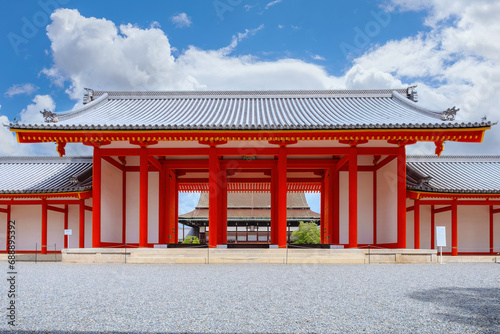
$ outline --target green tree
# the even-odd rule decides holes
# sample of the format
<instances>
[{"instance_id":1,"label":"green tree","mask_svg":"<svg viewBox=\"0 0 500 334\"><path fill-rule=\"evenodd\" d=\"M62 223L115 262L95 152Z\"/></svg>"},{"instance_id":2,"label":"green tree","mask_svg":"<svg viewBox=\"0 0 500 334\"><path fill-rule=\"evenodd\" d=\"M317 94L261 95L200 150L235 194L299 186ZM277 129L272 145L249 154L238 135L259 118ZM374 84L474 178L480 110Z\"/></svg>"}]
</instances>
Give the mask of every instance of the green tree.
<instances>
[{"instance_id":1,"label":"green tree","mask_svg":"<svg viewBox=\"0 0 500 334\"><path fill-rule=\"evenodd\" d=\"M321 239L320 236L320 230L316 224L312 222L306 223L300 222L298 229L293 232L292 231L291 240L294 244L320 244Z\"/></svg>"},{"instance_id":2,"label":"green tree","mask_svg":"<svg viewBox=\"0 0 500 334\"><path fill-rule=\"evenodd\" d=\"M181 243L186 244L200 244L200 241L198 237L194 236L189 236L187 237L186 237L184 241Z\"/></svg>"}]
</instances>

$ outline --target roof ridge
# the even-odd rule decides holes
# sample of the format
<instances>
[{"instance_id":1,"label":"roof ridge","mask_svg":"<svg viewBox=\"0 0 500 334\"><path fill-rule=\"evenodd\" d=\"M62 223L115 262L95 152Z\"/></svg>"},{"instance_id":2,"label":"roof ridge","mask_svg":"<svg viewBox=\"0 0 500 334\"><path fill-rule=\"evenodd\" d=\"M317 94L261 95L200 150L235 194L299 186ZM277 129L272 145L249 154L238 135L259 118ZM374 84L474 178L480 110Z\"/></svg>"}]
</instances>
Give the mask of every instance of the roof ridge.
<instances>
[{"instance_id":1,"label":"roof ridge","mask_svg":"<svg viewBox=\"0 0 500 334\"><path fill-rule=\"evenodd\" d=\"M159 97L163 96L168 97L194 97L198 96L203 97L209 96L213 97L236 96L255 96L259 97L266 96L282 96L335 95L383 95L389 97L391 96L393 91L396 91L402 93L406 92L405 87L400 89L375 89L353 90L267 90L210 90L204 91L200 90L186 91L93 91L93 96L98 97L107 94L110 98L127 97Z\"/></svg>"}]
</instances>

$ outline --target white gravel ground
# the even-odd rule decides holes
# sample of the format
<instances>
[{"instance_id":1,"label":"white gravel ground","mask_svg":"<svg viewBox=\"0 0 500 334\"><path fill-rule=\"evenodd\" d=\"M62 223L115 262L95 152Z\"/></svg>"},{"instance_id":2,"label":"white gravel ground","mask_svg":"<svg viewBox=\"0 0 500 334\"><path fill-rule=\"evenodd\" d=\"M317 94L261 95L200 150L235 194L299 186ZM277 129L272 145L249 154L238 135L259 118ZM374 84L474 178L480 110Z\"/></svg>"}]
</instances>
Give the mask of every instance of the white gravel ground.
<instances>
[{"instance_id":1,"label":"white gravel ground","mask_svg":"<svg viewBox=\"0 0 500 334\"><path fill-rule=\"evenodd\" d=\"M320 332L326 333L500 333L500 264L390 265L272 265L250 264L222 265L150 265L34 263L17 263L17 325L15 330L20 333L89 333L196 332L225 333L229 332L276 333ZM2 308L6 314L8 282L4 280L0 287ZM0 332L10 330L6 317L1 317ZM6 277L8 269L4 261Z\"/></svg>"}]
</instances>

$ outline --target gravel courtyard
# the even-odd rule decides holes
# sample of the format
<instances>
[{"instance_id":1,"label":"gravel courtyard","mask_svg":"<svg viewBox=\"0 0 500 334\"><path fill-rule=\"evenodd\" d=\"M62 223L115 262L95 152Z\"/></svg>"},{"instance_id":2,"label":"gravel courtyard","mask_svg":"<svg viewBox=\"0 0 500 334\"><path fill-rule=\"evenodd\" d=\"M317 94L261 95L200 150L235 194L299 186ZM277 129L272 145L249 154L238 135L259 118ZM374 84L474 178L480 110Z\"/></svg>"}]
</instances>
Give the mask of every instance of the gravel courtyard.
<instances>
[{"instance_id":1,"label":"gravel courtyard","mask_svg":"<svg viewBox=\"0 0 500 334\"><path fill-rule=\"evenodd\" d=\"M388 265L264 265L260 264L210 265L134 265L130 264L90 265L55 263L17 263L17 294L16 298L17 332L90 333L119 332L123 333L162 332L205 332L224 333L228 332L287 333L307 332L404 333L500 333L500 264ZM8 283L5 279L1 285L2 308L6 313ZM0 331L10 330L5 315L0 326ZM3 262L6 276L9 264Z\"/></svg>"}]
</instances>

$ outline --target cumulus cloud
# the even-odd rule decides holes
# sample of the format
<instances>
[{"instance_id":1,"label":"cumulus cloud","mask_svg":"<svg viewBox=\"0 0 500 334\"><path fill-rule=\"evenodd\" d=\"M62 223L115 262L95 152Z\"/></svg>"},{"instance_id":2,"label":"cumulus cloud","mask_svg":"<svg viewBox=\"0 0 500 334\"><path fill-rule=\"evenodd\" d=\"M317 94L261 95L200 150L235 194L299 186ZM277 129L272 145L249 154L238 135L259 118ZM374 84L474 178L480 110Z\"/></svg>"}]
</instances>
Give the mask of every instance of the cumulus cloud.
<instances>
[{"instance_id":1,"label":"cumulus cloud","mask_svg":"<svg viewBox=\"0 0 500 334\"><path fill-rule=\"evenodd\" d=\"M183 12L184 13L181 13L172 17L171 20L174 25L179 28L189 27L192 23L191 19L187 16L187 14Z\"/></svg>"},{"instance_id":2,"label":"cumulus cloud","mask_svg":"<svg viewBox=\"0 0 500 334\"><path fill-rule=\"evenodd\" d=\"M38 88L38 87L30 83L26 83L24 84L16 84L12 86L5 92L5 96L11 97L17 95L23 94L30 95L35 92Z\"/></svg>"}]
</instances>

